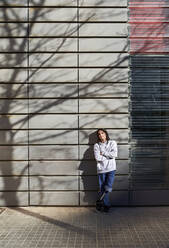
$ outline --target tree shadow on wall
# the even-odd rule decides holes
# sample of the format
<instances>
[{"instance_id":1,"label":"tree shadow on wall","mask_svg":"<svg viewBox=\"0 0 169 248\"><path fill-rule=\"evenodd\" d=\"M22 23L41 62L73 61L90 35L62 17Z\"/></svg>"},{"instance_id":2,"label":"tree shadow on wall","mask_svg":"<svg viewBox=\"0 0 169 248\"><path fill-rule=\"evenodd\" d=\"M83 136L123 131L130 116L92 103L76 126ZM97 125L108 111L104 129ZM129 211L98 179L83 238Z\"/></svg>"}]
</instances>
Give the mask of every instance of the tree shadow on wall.
<instances>
[{"instance_id":1,"label":"tree shadow on wall","mask_svg":"<svg viewBox=\"0 0 169 248\"><path fill-rule=\"evenodd\" d=\"M1 147L0 152L0 164L1 184L1 198L6 206L15 206L19 205L19 200L18 193L26 196L28 189L28 185L31 167L27 160L31 155L28 145L28 134L29 136L29 145L33 145L36 151L36 145L48 144L48 139L53 137L53 145L57 144L56 139L70 132L62 128L64 127L77 130L75 122L70 124L66 118L60 120L59 113L63 114L68 113L76 114L77 109L73 111L68 108L70 101L77 98L77 87L72 87L68 90L67 86L63 88L66 83L70 85L76 82L76 76L71 76L71 63L63 66L62 62L65 58L64 51L70 51L65 48L66 44L76 40L77 31L89 20L93 13L90 13L85 21L75 27L76 16L73 17L63 30L58 28L59 24L53 26L48 17L53 8L44 8L46 0L32 1L31 14L31 22L28 24L23 17L21 11L14 7L9 7L8 2L4 0L4 4L8 8L2 8L2 18L4 22L1 27L1 44L0 49L1 55L0 62L1 76L0 85L1 89L0 102L0 143ZM90 96L91 91L90 87L91 83L98 83L102 86L91 93L96 97L98 103L102 106L100 112L111 113L116 113L117 110L101 102L97 98L100 90L104 90L106 83L114 82L127 81L127 76L114 68L119 67L127 58L118 56L115 61L98 71L87 81L90 84L82 84L79 90L81 98L85 98L87 92ZM89 197L96 188L97 183L96 176L96 171L87 172L86 161L88 161L87 165L92 167L95 163L93 160L93 146L94 140L89 138L89 147L83 157L81 164L84 189L88 191L85 201L89 202ZM46 127L41 118L47 114L56 114L58 122ZM44 185L43 178L36 175L38 180L39 186L34 190L40 190L39 205L43 202L43 195ZM36 136L34 131L31 135L28 129L37 129L37 125L31 126L32 120L38 124L41 134ZM49 29L44 33L45 29L43 24L40 31L38 26L41 20L49 25ZM100 118L99 114L87 123L89 124L96 123ZM60 133L55 132L50 136L46 129L54 130L59 129ZM62 82L65 72L65 66L67 69L67 81ZM41 152L42 156L42 160L46 158L46 153ZM53 155L55 153L59 153L59 149L55 148ZM37 160L40 159L39 154L33 159ZM22 8L20 10L29 11L29 8ZM69 160L71 158L65 155L64 159ZM127 45L122 49L126 52ZM59 87L63 87L61 92ZM36 117L40 117L37 122ZM29 114L28 111L28 102L29 104ZM44 98L42 102L40 98ZM82 125L82 128L87 128ZM45 17L45 10L47 14ZM57 65L62 64L62 66Z\"/></svg>"},{"instance_id":2,"label":"tree shadow on wall","mask_svg":"<svg viewBox=\"0 0 169 248\"><path fill-rule=\"evenodd\" d=\"M94 159L94 145L97 141L97 137L96 132L94 132L90 134L88 138L88 149L84 152L83 157L80 164L79 169L81 176L81 187L83 191L83 199L81 198L82 203L80 204L83 205L92 205L95 203L97 195L96 190L99 186L98 184L97 171L97 167L96 162Z\"/></svg>"}]
</instances>

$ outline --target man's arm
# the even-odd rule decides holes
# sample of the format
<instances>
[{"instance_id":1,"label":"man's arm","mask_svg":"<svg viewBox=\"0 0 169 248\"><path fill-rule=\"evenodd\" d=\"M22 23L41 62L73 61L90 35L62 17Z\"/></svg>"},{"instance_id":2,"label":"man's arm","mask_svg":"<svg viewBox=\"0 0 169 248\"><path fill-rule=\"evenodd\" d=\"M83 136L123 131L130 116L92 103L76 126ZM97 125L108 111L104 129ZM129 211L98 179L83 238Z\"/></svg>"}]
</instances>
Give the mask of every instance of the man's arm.
<instances>
[{"instance_id":1,"label":"man's arm","mask_svg":"<svg viewBox=\"0 0 169 248\"><path fill-rule=\"evenodd\" d=\"M105 151L103 155L104 156L108 158L116 158L118 153L117 144L114 140L111 144L111 151L109 152Z\"/></svg>"},{"instance_id":2,"label":"man's arm","mask_svg":"<svg viewBox=\"0 0 169 248\"><path fill-rule=\"evenodd\" d=\"M96 143L94 146L94 156L97 162L98 160L98 162L106 160L106 157L101 154L100 149L98 144Z\"/></svg>"}]
</instances>

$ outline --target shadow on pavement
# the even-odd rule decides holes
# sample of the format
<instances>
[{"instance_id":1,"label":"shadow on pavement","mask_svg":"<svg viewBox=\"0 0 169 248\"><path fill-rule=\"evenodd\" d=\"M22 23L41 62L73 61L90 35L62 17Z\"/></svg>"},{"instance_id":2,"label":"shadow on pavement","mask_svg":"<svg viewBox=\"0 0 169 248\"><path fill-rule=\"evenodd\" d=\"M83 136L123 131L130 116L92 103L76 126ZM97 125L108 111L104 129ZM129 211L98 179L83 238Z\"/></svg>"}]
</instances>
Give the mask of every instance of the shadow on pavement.
<instances>
[{"instance_id":1,"label":"shadow on pavement","mask_svg":"<svg viewBox=\"0 0 169 248\"><path fill-rule=\"evenodd\" d=\"M34 217L43 221L46 222L53 224L62 228L67 229L71 231L76 232L79 234L84 234L90 237L95 237L95 232L94 234L91 230L87 230L80 227L77 227L73 225L57 220L40 214L32 212L28 210L21 208L9 208L23 214L27 215L28 216Z\"/></svg>"}]
</instances>

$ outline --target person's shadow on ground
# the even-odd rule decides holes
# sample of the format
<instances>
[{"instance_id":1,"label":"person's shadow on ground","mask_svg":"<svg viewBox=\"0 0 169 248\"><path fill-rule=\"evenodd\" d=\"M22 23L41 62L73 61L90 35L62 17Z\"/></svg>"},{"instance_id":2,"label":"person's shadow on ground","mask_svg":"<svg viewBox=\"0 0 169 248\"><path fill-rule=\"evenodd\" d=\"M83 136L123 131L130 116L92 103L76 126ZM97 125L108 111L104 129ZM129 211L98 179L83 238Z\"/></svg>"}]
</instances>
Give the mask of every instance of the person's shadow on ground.
<instances>
[{"instance_id":1,"label":"person's shadow on ground","mask_svg":"<svg viewBox=\"0 0 169 248\"><path fill-rule=\"evenodd\" d=\"M96 200L97 196L98 186L97 171L96 162L94 156L94 145L97 141L97 137L96 132L94 132L89 135L88 145L89 145L88 149L84 152L83 157L79 166L79 168L81 175L81 182L82 182L81 186L81 190L83 190L83 193L81 193L81 199L82 205L95 205Z\"/></svg>"}]
</instances>

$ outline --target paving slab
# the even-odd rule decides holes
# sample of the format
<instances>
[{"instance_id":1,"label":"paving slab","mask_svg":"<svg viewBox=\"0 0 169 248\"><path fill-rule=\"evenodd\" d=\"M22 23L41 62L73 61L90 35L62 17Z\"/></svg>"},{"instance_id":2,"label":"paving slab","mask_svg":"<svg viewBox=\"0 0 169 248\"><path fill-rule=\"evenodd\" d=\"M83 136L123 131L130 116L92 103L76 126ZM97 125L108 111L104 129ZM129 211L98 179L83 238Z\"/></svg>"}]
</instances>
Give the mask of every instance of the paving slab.
<instances>
[{"instance_id":1,"label":"paving slab","mask_svg":"<svg viewBox=\"0 0 169 248\"><path fill-rule=\"evenodd\" d=\"M169 248L169 206L163 207L113 207L110 213L102 213L98 212L92 207L29 207L7 208L0 208L0 248L35 248L39 247L52 248L113 248Z\"/></svg>"}]
</instances>

